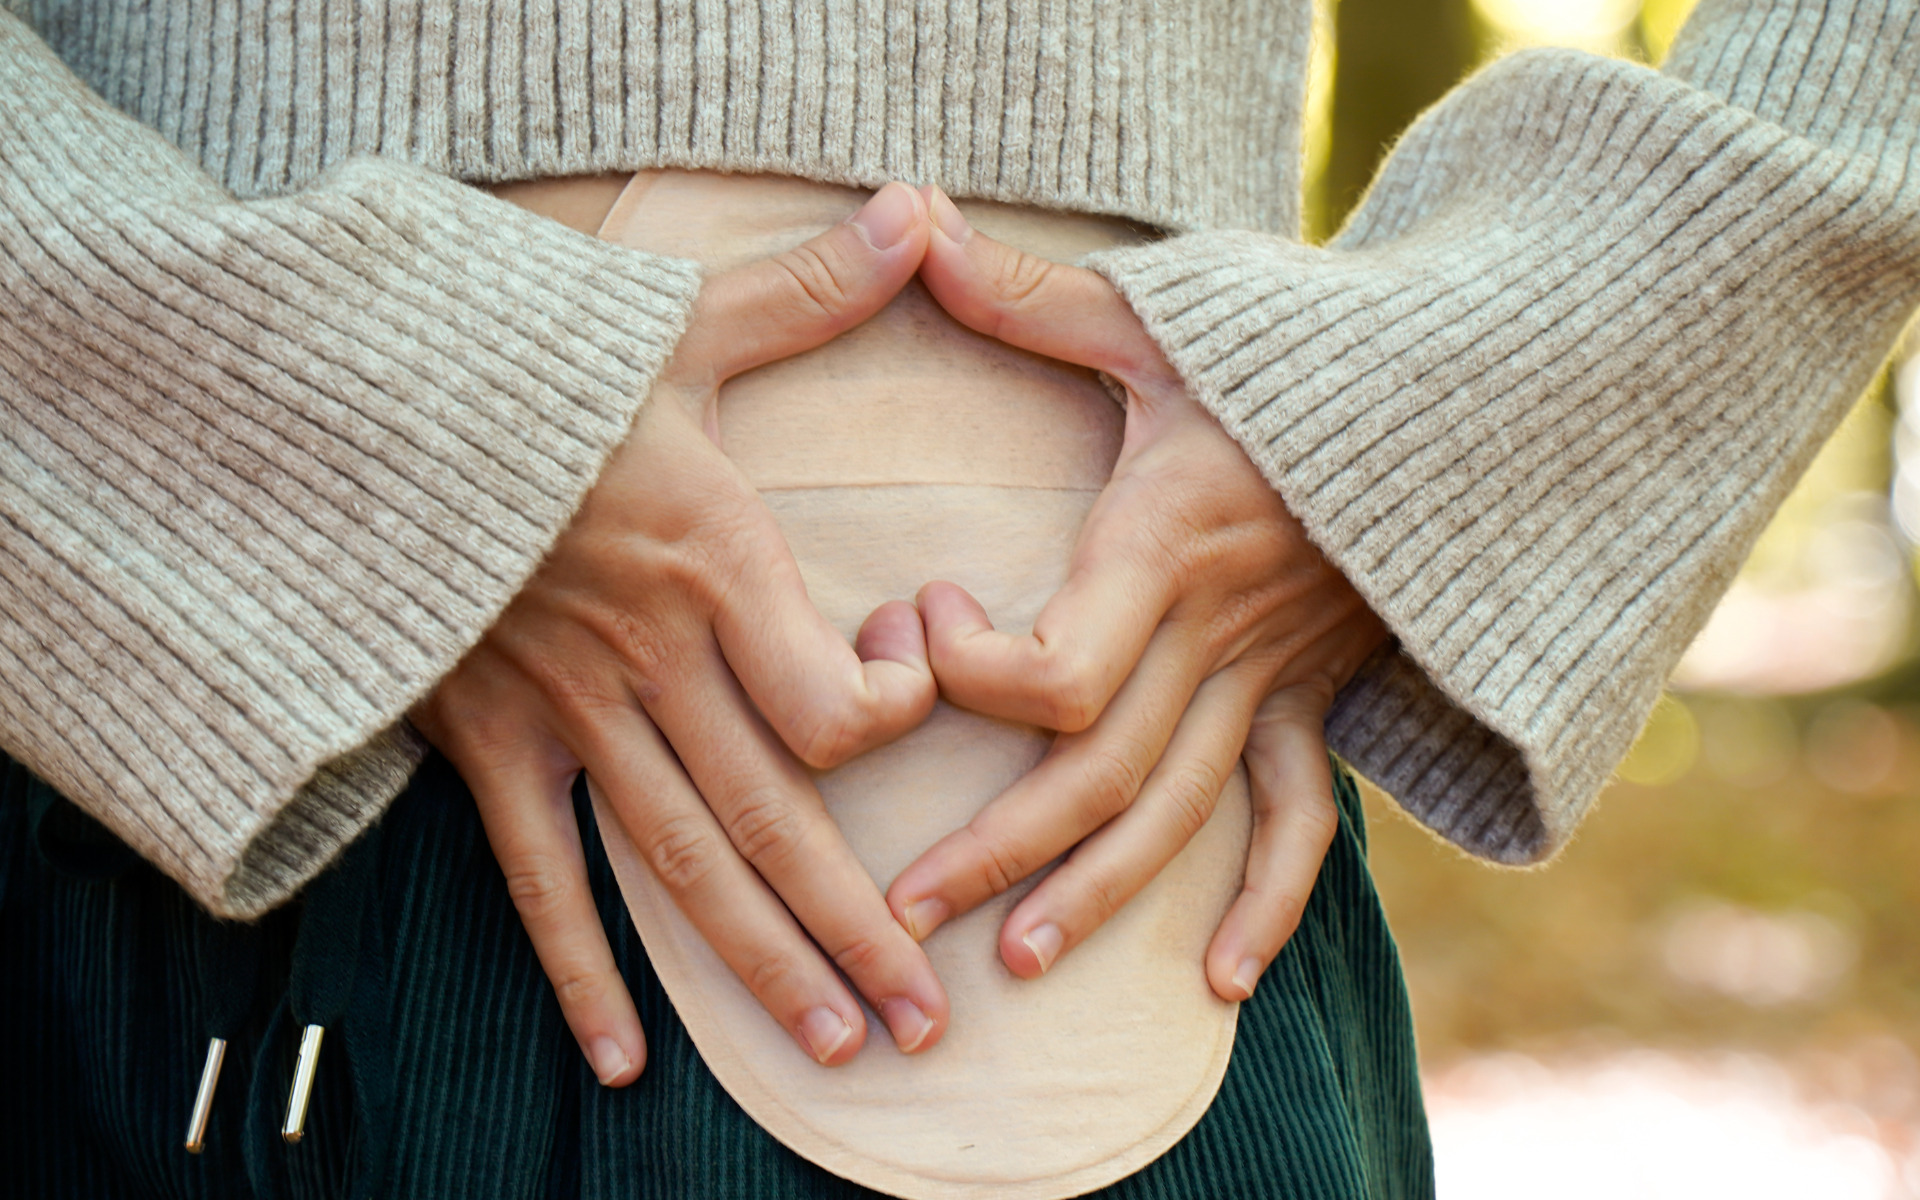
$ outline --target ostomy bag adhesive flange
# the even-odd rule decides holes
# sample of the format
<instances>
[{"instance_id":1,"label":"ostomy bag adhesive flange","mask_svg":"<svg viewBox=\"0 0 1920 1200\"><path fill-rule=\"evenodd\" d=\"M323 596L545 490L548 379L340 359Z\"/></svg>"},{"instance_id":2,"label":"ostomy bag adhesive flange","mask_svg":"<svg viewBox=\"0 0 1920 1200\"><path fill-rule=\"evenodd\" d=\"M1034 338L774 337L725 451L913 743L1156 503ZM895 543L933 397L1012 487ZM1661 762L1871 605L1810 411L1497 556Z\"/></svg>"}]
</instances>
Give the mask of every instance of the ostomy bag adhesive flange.
<instances>
[{"instance_id":1,"label":"ostomy bag adhesive flange","mask_svg":"<svg viewBox=\"0 0 1920 1200\"><path fill-rule=\"evenodd\" d=\"M1105 926L1033 982L1016 979L997 957L998 928L1036 879L941 927L925 944L953 1005L945 1039L920 1055L899 1054L876 1018L860 1055L842 1068L822 1068L767 1014L681 914L597 795L595 812L624 897L653 965L706 1064L744 1111L782 1143L838 1176L908 1200L1043 1200L1080 1195L1135 1172L1174 1145L1204 1113L1221 1083L1233 1043L1238 1006L1218 1000L1204 979L1203 952L1242 881L1250 824L1244 773L1236 773L1203 831ZM1078 531L1119 451L1123 412L1093 373L1008 347L958 326L916 282L872 320L821 348L735 378L723 389L718 416L723 447L764 496L793 549L814 604L849 638L875 606L941 578L967 587L1003 630L1025 631L1063 580ZM921 729L815 778L832 816L881 889L922 851L970 817L1039 761L1051 741L1046 732L941 705ZM600 234L634 248L698 259L715 272L796 245L852 213L863 193L779 177L650 171L633 179ZM1129 236L1117 222L976 203L966 213L989 236L1067 262Z\"/></svg>"}]
</instances>

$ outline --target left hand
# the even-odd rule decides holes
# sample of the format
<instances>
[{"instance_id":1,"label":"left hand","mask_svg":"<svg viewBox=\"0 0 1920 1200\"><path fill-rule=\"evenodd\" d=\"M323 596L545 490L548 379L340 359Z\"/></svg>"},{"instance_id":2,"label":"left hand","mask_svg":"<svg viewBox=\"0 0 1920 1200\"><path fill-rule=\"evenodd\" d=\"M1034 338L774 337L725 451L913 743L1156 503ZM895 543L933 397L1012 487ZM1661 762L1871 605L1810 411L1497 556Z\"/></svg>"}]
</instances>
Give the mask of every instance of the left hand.
<instances>
[{"instance_id":1,"label":"left hand","mask_svg":"<svg viewBox=\"0 0 1920 1200\"><path fill-rule=\"evenodd\" d=\"M946 196L928 189L934 229L920 278L959 322L1014 346L1104 371L1126 389L1122 453L1080 534L1066 583L1041 611L1030 636L996 632L979 602L953 583L932 583L919 593L933 670L945 696L960 707L1061 731L1045 759L958 831L939 841L895 879L886 898L896 917L919 939L1071 850L1067 860L1016 907L1001 929L1000 954L1014 974L1035 978L1102 924L1166 865L1207 820L1243 752L1249 772L1254 828L1244 888L1219 927L1207 954L1207 979L1222 999L1243 1000L1296 927L1337 825L1322 725L1335 693L1386 637L1385 627L1316 547L1242 449L1194 399L1115 288L1092 271L1048 262L975 234Z\"/></svg>"}]
</instances>

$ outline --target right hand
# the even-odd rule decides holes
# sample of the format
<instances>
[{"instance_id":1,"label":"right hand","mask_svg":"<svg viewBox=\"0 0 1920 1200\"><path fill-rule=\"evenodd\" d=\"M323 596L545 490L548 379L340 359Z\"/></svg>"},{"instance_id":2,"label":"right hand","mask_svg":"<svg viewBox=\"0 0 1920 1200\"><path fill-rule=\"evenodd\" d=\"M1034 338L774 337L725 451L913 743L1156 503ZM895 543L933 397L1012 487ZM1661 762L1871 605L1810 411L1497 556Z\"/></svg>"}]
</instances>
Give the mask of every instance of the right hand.
<instances>
[{"instance_id":1,"label":"right hand","mask_svg":"<svg viewBox=\"0 0 1920 1200\"><path fill-rule=\"evenodd\" d=\"M623 1085L638 1077L646 1051L637 1013L615 964L590 891L570 790L582 768L686 916L772 1015L822 1064L843 1064L864 1044L865 1019L834 966L845 972L908 1053L936 1043L948 1019L947 997L922 949L894 920L880 891L841 836L801 764L826 769L920 725L937 697L919 616L913 604L893 601L872 613L851 648L810 603L797 566L769 510L717 444L717 392L727 378L824 343L875 314L915 275L928 241L925 201L911 189L892 183L848 221L794 250L711 278L700 293L689 328L630 433L539 570L494 626L412 716L424 735L451 760L471 789L513 898L574 1035L603 1085Z\"/></svg>"},{"instance_id":2,"label":"right hand","mask_svg":"<svg viewBox=\"0 0 1920 1200\"><path fill-rule=\"evenodd\" d=\"M1022 349L1100 370L1120 385L1127 399L1123 443L1111 477L1083 523L1065 582L1023 634L998 631L980 602L952 583L929 583L919 595L934 668L945 696L959 708L1061 731L1041 763L901 872L888 891L899 920L919 937L1061 859L1004 919L1000 940L1001 960L1020 978L1037 978L1093 932L1164 869L1208 820L1239 760L1246 760L1253 825L1243 889L1217 930L1204 960L1209 984L1224 1001L1246 1000L1298 924L1339 824L1323 729L1334 696L1387 637L1386 627L1309 536L1243 449L1192 394L1121 293L1092 270L1047 262L973 231L944 194L929 189L934 234L920 273L935 299L963 325Z\"/></svg>"}]
</instances>

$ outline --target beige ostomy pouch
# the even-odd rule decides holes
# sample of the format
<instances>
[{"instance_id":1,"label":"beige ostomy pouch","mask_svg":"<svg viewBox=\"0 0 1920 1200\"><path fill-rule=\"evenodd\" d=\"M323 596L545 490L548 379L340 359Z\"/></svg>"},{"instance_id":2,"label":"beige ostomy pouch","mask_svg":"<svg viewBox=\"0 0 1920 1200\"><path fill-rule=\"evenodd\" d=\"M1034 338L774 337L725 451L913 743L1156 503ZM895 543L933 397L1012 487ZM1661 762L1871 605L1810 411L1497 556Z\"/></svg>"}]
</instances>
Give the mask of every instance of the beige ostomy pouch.
<instances>
[{"instance_id":1,"label":"beige ostomy pouch","mask_svg":"<svg viewBox=\"0 0 1920 1200\"><path fill-rule=\"evenodd\" d=\"M997 958L998 927L1035 880L938 929L925 946L952 1000L951 1024L941 1044L914 1057L899 1054L876 1018L862 1053L842 1068L820 1067L780 1028L688 923L602 804L595 807L618 882L654 967L708 1067L749 1115L783 1144L831 1172L881 1192L920 1200L1070 1197L1104 1186L1152 1162L1191 1129L1215 1096L1232 1048L1238 1007L1214 997L1203 974L1203 951L1241 882L1250 823L1244 776L1238 773L1200 835L1110 922L1035 982L1016 979ZM1123 413L1092 373L1007 347L958 326L916 282L871 321L819 349L731 380L718 407L722 444L778 517L816 605L849 638L878 603L912 597L923 582L946 578L971 590L1002 629L1025 631L1063 580L1076 535L1119 450ZM828 809L882 889L925 848L967 820L1038 761L1050 742L1043 732L940 705L922 728L816 779ZM718 271L798 244L852 213L864 193L784 178L662 171L635 177L606 220L600 235L636 248L697 259ZM986 234L1065 262L1129 236L1116 222L973 203L965 211Z\"/></svg>"}]
</instances>

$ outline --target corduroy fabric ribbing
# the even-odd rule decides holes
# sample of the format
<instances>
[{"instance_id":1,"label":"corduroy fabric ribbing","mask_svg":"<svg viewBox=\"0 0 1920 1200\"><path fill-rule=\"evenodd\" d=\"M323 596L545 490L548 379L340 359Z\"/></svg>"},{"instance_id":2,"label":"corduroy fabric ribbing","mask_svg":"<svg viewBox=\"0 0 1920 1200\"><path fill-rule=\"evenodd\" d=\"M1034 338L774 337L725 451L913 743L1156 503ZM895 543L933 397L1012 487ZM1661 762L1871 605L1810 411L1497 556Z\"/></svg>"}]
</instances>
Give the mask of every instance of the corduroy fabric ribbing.
<instances>
[{"instance_id":1,"label":"corduroy fabric ribbing","mask_svg":"<svg viewBox=\"0 0 1920 1200\"><path fill-rule=\"evenodd\" d=\"M295 197L237 204L160 137L92 97L20 22L0 12L0 541L0 739L220 914L253 915L283 900L377 814L417 762L422 748L400 721L519 590L621 439L680 331L700 280L695 266L598 243L417 167L365 157L340 163Z\"/></svg>"},{"instance_id":2,"label":"corduroy fabric ribbing","mask_svg":"<svg viewBox=\"0 0 1920 1200\"><path fill-rule=\"evenodd\" d=\"M1888 353L1920 297L1920 6L1906 0L1750 5L1707 0L1677 48L1670 74L1566 50L1514 54L1458 90L1408 132L1346 230L1325 250L1254 234L1202 233L1098 256L1193 389L1252 455L1314 537L1398 636L1341 695L1328 729L1335 748L1441 834L1476 853L1512 863L1538 860L1564 844L1654 705L1667 674L1730 580L1767 518Z\"/></svg>"},{"instance_id":3,"label":"corduroy fabric ribbing","mask_svg":"<svg viewBox=\"0 0 1920 1200\"><path fill-rule=\"evenodd\" d=\"M470 797L448 764L433 756L368 839L348 849L341 877L368 880L374 892L356 907L380 924L362 939L382 969L355 971L345 1021L325 1035L306 1139L289 1147L278 1138L298 1031L287 1002L289 976L319 967L296 957L311 921L338 940L342 932L319 887L244 932L261 942L249 1016L230 1045L203 1157L180 1148L217 992L242 985L207 959L208 931L233 932L199 912L179 888L135 860L113 876L92 879L55 865L27 830L25 792L46 788L15 765L0 803L0 955L17 969L0 974L0 1075L11 1110L0 1124L0 1195L127 1200L137 1197L337 1197L361 1194L377 1170L380 1197L671 1198L803 1197L842 1200L874 1196L794 1155L751 1121L705 1068L647 961L600 846L583 789L576 805L601 914L649 1035L649 1063L638 1084L617 1091L599 1087L571 1040L494 862ZM1242 1010L1235 1051L1216 1101L1187 1137L1153 1165L1097 1194L1121 1200L1216 1200L1221 1196L1366 1200L1424 1200L1433 1194L1432 1161L1399 962L1365 866L1364 828L1352 777L1335 772L1342 823L1295 936ZM360 1099L379 1068L397 1084L382 1162L374 1161ZM371 1041L361 1022L386 1032Z\"/></svg>"}]
</instances>

